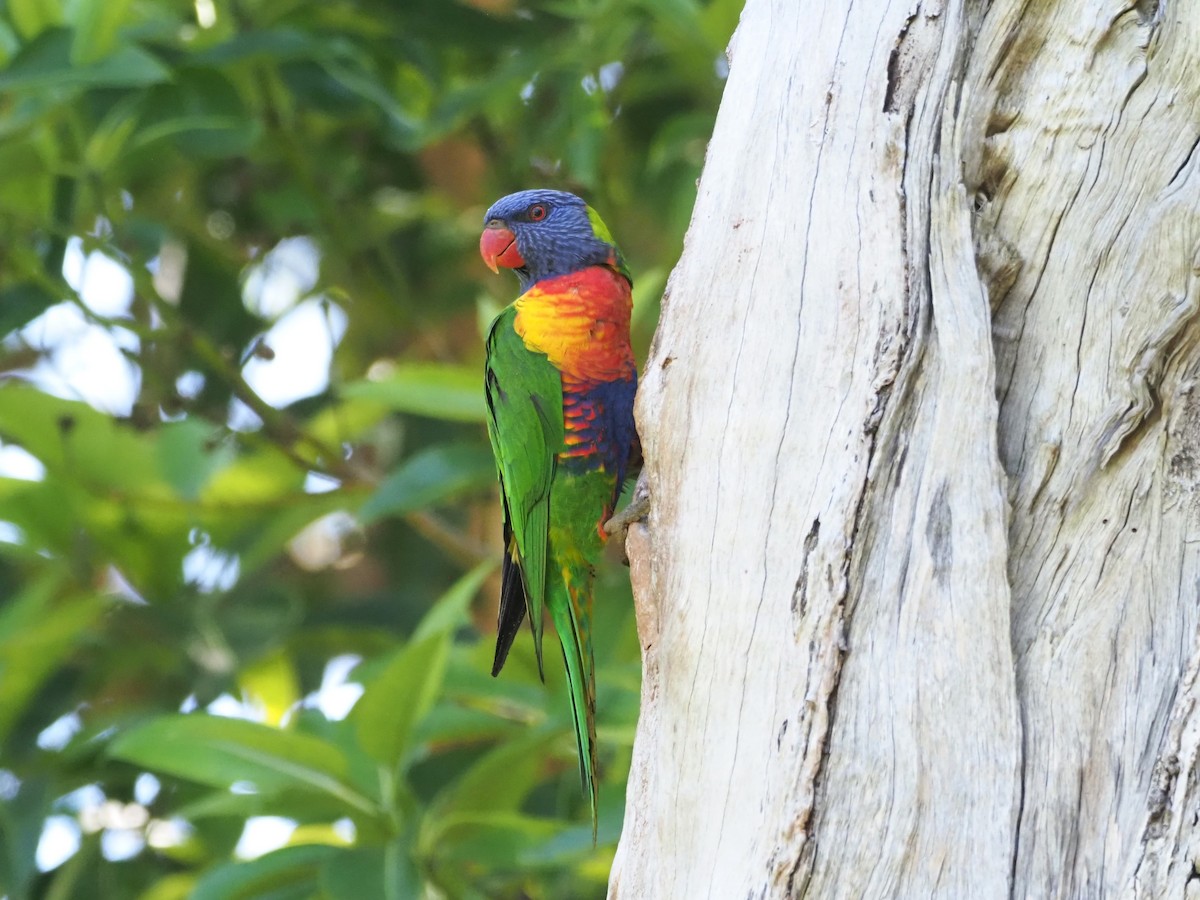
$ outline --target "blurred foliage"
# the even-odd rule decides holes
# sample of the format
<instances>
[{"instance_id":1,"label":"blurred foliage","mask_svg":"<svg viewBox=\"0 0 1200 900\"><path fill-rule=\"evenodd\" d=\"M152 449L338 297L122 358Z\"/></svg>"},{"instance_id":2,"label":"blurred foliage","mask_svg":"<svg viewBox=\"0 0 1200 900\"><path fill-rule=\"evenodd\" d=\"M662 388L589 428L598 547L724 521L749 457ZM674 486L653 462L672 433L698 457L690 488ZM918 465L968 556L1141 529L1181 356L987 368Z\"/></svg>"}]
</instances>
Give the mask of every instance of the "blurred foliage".
<instances>
[{"instance_id":1,"label":"blurred foliage","mask_svg":"<svg viewBox=\"0 0 1200 900\"><path fill-rule=\"evenodd\" d=\"M499 195L530 186L556 186L586 194L619 237L636 276L636 342L644 355L667 271L678 254L722 83L724 47L741 5L735 0L327 0L0 0L0 465L18 456L27 471L0 478L0 894L11 899L601 897L620 825L640 685L637 645L625 571L616 562L601 573L596 631L602 785L599 846L593 848L579 781L564 678L553 663L540 684L528 639L519 641L501 678L489 677L497 579L499 513L482 421L480 328L515 295L515 280L492 278L475 250L483 211ZM57 348L37 337L63 310L110 337L133 375L129 401L100 410L71 388L96 376L87 371L51 383ZM251 378L285 350L270 330L307 302L325 316L334 357L313 396L271 403ZM63 273L72 253L124 269L128 304L101 303ZM278 850L234 852L250 819L280 816L296 826ZM364 692L344 718L327 703L338 667ZM39 867L35 850L54 850L49 821L79 847ZM311 278L287 269L296 258L313 262Z\"/></svg>"}]
</instances>

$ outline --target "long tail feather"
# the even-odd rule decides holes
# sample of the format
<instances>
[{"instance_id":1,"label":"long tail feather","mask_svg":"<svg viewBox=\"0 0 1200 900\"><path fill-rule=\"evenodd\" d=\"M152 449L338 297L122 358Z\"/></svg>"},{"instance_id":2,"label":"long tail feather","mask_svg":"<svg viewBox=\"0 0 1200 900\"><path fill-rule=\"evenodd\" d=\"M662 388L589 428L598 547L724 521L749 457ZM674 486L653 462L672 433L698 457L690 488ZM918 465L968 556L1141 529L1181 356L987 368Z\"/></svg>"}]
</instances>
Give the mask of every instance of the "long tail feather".
<instances>
[{"instance_id":1,"label":"long tail feather","mask_svg":"<svg viewBox=\"0 0 1200 900\"><path fill-rule=\"evenodd\" d=\"M547 570L546 547L529 548L522 558L521 567L525 582L525 595L527 599L529 620L533 635L539 674L544 681L543 652L542 646L544 621L543 612L547 589ZM527 512L528 527L536 534L545 534L549 528L550 501L548 497Z\"/></svg>"},{"instance_id":2,"label":"long tail feather","mask_svg":"<svg viewBox=\"0 0 1200 900\"><path fill-rule=\"evenodd\" d=\"M550 604L554 624L561 641L572 703L573 722L576 736L583 790L589 801L593 830L593 844L596 840L598 824L597 811L598 787L596 779L596 745L594 664L590 634L590 593L580 597L581 591L568 586L569 596L563 603L561 593L555 591L557 601Z\"/></svg>"}]
</instances>

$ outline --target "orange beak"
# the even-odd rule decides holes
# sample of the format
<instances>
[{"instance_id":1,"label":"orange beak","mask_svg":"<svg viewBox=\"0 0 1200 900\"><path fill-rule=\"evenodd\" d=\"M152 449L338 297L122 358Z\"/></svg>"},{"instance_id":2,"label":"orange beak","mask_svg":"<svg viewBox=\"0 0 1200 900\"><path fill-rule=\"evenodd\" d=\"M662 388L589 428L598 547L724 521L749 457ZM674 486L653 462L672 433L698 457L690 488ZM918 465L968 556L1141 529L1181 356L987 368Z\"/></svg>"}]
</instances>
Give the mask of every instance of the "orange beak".
<instances>
[{"instance_id":1,"label":"orange beak","mask_svg":"<svg viewBox=\"0 0 1200 900\"><path fill-rule=\"evenodd\" d=\"M488 225L481 236L480 243L480 253L485 263L494 273L498 273L499 267L516 268L524 266L525 262L517 247L515 237L511 230L497 223Z\"/></svg>"}]
</instances>

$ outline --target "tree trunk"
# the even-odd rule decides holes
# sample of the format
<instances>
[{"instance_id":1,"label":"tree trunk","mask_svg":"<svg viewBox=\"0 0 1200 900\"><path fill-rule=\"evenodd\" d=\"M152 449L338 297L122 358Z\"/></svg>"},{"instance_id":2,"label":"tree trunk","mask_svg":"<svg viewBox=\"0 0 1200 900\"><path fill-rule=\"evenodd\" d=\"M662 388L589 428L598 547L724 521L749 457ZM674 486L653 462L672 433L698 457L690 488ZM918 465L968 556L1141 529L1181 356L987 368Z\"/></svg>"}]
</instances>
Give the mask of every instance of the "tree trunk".
<instances>
[{"instance_id":1,"label":"tree trunk","mask_svg":"<svg viewBox=\"0 0 1200 900\"><path fill-rule=\"evenodd\" d=\"M749 0L731 47L731 70L683 257L674 273L637 405L653 511L629 536L644 661L642 704L623 833L609 886L612 898L879 897L1191 897L1200 789L1200 409L1193 394L1200 365L1200 2L1171 0L873 2Z\"/></svg>"}]
</instances>

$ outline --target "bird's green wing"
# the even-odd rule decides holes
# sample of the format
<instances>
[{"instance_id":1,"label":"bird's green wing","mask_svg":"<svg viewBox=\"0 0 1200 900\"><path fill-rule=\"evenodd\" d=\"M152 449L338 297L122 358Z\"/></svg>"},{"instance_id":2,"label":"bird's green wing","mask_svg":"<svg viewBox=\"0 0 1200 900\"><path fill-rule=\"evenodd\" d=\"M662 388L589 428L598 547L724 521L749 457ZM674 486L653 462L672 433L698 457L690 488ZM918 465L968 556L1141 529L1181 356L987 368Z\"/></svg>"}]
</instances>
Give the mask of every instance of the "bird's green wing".
<instances>
[{"instance_id":1,"label":"bird's green wing","mask_svg":"<svg viewBox=\"0 0 1200 900\"><path fill-rule=\"evenodd\" d=\"M495 320L488 335L485 385L488 411L488 431L497 463L505 509L505 560L497 646L493 674L499 671L527 607L540 671L542 667L542 613L546 598L547 558L551 484L555 475L556 456L563 444L564 431L561 374L543 355L529 350L514 329L515 307L509 306ZM523 603L517 588L523 588Z\"/></svg>"}]
</instances>

